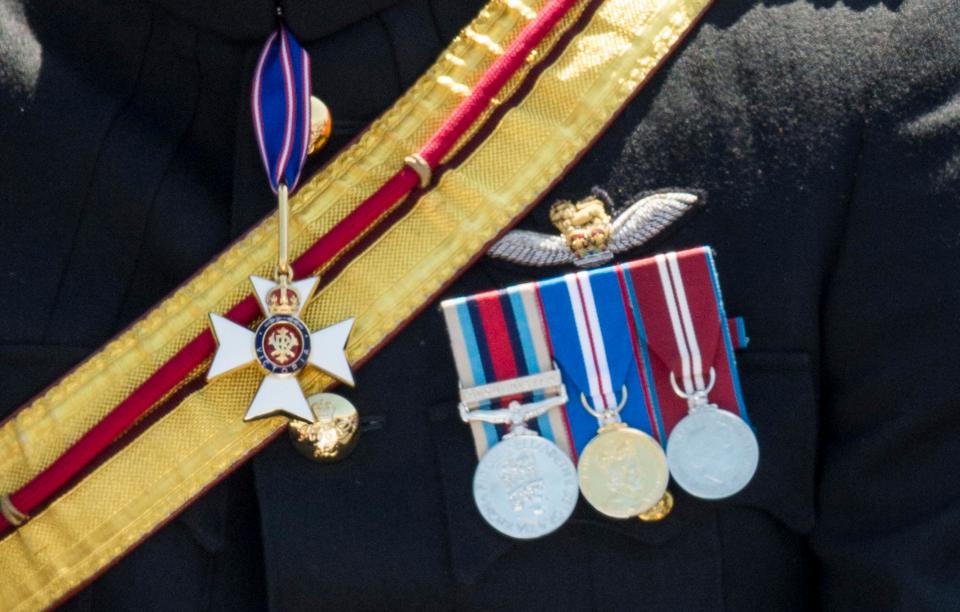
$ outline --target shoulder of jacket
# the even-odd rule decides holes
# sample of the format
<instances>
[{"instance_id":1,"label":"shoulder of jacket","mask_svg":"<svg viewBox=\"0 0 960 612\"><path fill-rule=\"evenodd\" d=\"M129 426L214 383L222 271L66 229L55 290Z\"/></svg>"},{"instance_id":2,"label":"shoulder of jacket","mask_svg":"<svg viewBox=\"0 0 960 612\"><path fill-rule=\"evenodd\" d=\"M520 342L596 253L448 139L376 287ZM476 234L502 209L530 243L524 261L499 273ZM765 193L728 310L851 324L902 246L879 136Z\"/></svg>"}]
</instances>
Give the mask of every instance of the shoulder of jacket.
<instances>
[{"instance_id":1,"label":"shoulder of jacket","mask_svg":"<svg viewBox=\"0 0 960 612\"><path fill-rule=\"evenodd\" d=\"M888 33L877 52L877 61L871 96L876 114L898 117L920 106L934 105L952 97L950 93L960 82L960 23L960 3L955 0L905 0L897 5Z\"/></svg>"}]
</instances>

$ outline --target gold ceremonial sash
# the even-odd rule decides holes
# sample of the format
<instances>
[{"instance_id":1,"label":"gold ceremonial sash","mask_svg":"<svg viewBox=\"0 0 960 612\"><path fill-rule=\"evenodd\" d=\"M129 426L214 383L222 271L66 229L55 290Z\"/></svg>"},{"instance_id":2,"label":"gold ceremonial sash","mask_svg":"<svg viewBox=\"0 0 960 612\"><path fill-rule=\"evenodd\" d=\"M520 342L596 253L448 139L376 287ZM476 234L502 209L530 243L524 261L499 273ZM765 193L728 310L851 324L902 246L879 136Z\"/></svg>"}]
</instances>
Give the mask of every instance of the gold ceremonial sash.
<instances>
[{"instance_id":1,"label":"gold ceremonial sash","mask_svg":"<svg viewBox=\"0 0 960 612\"><path fill-rule=\"evenodd\" d=\"M710 0L606 0L551 65L541 73L527 94L459 165L443 173L434 188L420 197L409 211L339 272L304 311L303 319L312 330L355 315L356 322L346 350L352 364L363 360L430 299L551 186L555 179L580 156L690 28ZM9 611L51 606L116 561L284 427L284 417L244 423L243 416L262 375L249 369L227 376L197 389L0 542L0 608ZM270 276L276 254L276 216L269 217L131 327L0 427L0 492L16 491L50 464L177 351L208 327L207 312L225 312L249 293L248 275ZM469 88L544 2L493 0L441 55L435 64L357 141L302 187L293 200L290 221L291 255L301 253L383 184L444 120ZM582 7L564 20L533 58L541 58L581 13ZM312 372L300 378L308 394L324 389L332 380ZM524 78L529 67L513 78L498 99L503 102Z\"/></svg>"}]
</instances>

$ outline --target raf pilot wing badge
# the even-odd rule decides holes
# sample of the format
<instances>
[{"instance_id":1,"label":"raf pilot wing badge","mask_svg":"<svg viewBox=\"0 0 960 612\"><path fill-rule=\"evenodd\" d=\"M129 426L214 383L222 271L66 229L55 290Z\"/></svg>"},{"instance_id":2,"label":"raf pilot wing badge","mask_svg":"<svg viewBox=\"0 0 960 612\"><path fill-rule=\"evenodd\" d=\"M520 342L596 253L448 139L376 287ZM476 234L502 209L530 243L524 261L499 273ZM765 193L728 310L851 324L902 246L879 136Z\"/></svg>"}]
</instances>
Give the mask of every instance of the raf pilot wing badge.
<instances>
[{"instance_id":1,"label":"raf pilot wing badge","mask_svg":"<svg viewBox=\"0 0 960 612\"><path fill-rule=\"evenodd\" d=\"M553 235L523 230L511 230L489 249L488 255L522 265L542 267L574 264L582 268L590 268L610 261L615 255L640 246L656 236L699 204L699 196L685 192L660 192L641 198L614 217L610 213L609 195L596 188L593 194L577 202L558 201L550 208L550 219L562 235Z\"/></svg>"}]
</instances>

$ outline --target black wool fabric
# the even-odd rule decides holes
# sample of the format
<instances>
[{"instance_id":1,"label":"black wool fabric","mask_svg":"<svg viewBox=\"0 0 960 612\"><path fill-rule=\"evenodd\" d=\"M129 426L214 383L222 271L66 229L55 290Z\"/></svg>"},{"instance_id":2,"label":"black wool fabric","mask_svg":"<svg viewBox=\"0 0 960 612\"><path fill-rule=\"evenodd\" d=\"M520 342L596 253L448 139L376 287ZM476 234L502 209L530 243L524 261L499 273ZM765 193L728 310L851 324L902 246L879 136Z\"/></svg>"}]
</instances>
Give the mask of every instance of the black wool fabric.
<instances>
[{"instance_id":1,"label":"black wool fabric","mask_svg":"<svg viewBox=\"0 0 960 612\"><path fill-rule=\"evenodd\" d=\"M587 155L520 225L553 234L546 211L553 200L581 198L598 185L622 208L649 192L678 188L701 194L701 206L626 259L703 244L714 246L728 313L745 316L751 346L737 354L746 401L761 447L761 463L755 479L741 494L715 503L692 498L675 487L676 510L660 523L607 520L582 503L567 526L540 541L514 542L483 523L470 496L475 451L456 410L457 381L441 315L430 307L360 371L349 397L375 423L348 461L331 465L308 463L283 438L274 442L66 604L76 610L548 609L567 610L954 610L960 608L960 411L953 354L960 342L960 7L954 0L721 0ZM268 0L204 3L163 0L146 3L63 0L7 3L0 10L0 208L0 412L9 414L176 287L274 207L254 141L248 102L250 76L276 7ZM400 95L481 7L480 1L401 0L358 3L290 1L279 4L313 59L314 90L331 108L335 126L330 145L309 167L315 171ZM564 273L483 258L448 290L449 297Z\"/></svg>"}]
</instances>

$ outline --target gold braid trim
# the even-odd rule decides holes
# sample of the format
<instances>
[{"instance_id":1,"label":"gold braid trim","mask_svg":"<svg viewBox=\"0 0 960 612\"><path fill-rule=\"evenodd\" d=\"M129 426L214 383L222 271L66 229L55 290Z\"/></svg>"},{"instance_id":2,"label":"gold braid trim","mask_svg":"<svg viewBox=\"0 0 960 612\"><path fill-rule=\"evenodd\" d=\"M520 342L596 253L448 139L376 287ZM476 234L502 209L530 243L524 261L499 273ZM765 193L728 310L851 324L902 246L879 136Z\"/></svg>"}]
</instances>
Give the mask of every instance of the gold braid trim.
<instances>
[{"instance_id":1,"label":"gold braid trim","mask_svg":"<svg viewBox=\"0 0 960 612\"><path fill-rule=\"evenodd\" d=\"M266 254L276 252L277 218L274 213L121 335L108 343L73 371L0 426L0 490L17 491L49 465L183 347L209 326L206 312L224 312L250 294L247 275L271 276L276 263ZM437 129L503 49L529 21L529 11L537 9L547 0L534 0L526 10L515 0L493 0L450 45L434 65L354 144L337 156L323 171L304 183L290 202L290 255L295 258L380 187L402 165L404 156L418 148ZM514 91L528 67L507 84L506 91ZM551 35L543 45L552 46L558 35Z\"/></svg>"}]
</instances>

